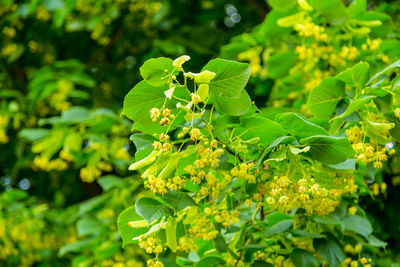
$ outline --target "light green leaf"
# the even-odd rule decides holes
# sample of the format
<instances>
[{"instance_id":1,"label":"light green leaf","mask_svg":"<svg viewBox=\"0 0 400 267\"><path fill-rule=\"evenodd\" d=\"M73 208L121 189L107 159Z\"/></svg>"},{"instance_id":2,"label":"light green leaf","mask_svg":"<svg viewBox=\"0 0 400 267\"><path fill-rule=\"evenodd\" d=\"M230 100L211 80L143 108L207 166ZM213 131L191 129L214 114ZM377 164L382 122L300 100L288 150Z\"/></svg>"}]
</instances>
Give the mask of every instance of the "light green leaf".
<instances>
[{"instance_id":1,"label":"light green leaf","mask_svg":"<svg viewBox=\"0 0 400 267\"><path fill-rule=\"evenodd\" d=\"M300 140L300 144L310 145L310 152L313 159L321 162L325 164L336 164L342 162L351 157L354 153L352 147L348 141L347 138L343 137L323 136L319 135L306 138Z\"/></svg>"},{"instance_id":2,"label":"light green leaf","mask_svg":"<svg viewBox=\"0 0 400 267\"><path fill-rule=\"evenodd\" d=\"M49 132L49 130L45 129L25 128L18 133L19 138L23 138L29 140L29 141L33 141L41 139L45 137Z\"/></svg>"},{"instance_id":3,"label":"light green leaf","mask_svg":"<svg viewBox=\"0 0 400 267\"><path fill-rule=\"evenodd\" d=\"M277 25L279 25L281 27L292 27L298 24L303 22L305 17L307 14L307 12L302 11L285 17L283 17L277 20Z\"/></svg>"},{"instance_id":4,"label":"light green leaf","mask_svg":"<svg viewBox=\"0 0 400 267\"><path fill-rule=\"evenodd\" d=\"M137 241L133 240L135 238L147 232L147 227L141 228L133 228L129 226L129 222L136 221L141 221L142 217L138 215L135 211L135 207L131 206L123 211L118 217L117 224L118 230L120 233L122 238L123 246L130 244L137 243Z\"/></svg>"},{"instance_id":5,"label":"light green leaf","mask_svg":"<svg viewBox=\"0 0 400 267\"><path fill-rule=\"evenodd\" d=\"M246 117L241 119L241 123L246 131L243 135L243 139L251 139L255 137L260 137L260 144L268 145L278 138L283 136L289 133L278 123L269 119L259 116L252 116L250 117Z\"/></svg>"},{"instance_id":6,"label":"light green leaf","mask_svg":"<svg viewBox=\"0 0 400 267\"><path fill-rule=\"evenodd\" d=\"M343 113L339 116L335 117L335 119L338 118L342 118L346 117L350 115L354 112L361 108L369 102L370 100L375 98L375 96L367 95L365 96L363 96L358 99L357 99L350 103L350 104L344 113Z\"/></svg>"},{"instance_id":7,"label":"light green leaf","mask_svg":"<svg viewBox=\"0 0 400 267\"><path fill-rule=\"evenodd\" d=\"M163 205L162 203L155 199L143 197L136 201L135 206L137 214L138 214L149 222L149 223L165 216L171 216L173 215L173 211L169 208Z\"/></svg>"},{"instance_id":8,"label":"light green leaf","mask_svg":"<svg viewBox=\"0 0 400 267\"><path fill-rule=\"evenodd\" d=\"M391 142L390 138L389 138L382 134L382 131L385 131L389 130L389 132L394 130L396 125L395 123L377 123L367 120L366 123L366 132L367 136L375 142L379 144L383 145L389 142Z\"/></svg>"},{"instance_id":9,"label":"light green leaf","mask_svg":"<svg viewBox=\"0 0 400 267\"><path fill-rule=\"evenodd\" d=\"M290 70L296 63L297 58L296 53L294 50L287 50L289 51L280 52L270 57L267 62L267 73L268 77L275 79L278 79L283 77L287 75Z\"/></svg>"},{"instance_id":10,"label":"light green leaf","mask_svg":"<svg viewBox=\"0 0 400 267\"><path fill-rule=\"evenodd\" d=\"M205 101L209 95L209 85L207 84L200 84L196 92L200 97L203 102L205 102Z\"/></svg>"},{"instance_id":11,"label":"light green leaf","mask_svg":"<svg viewBox=\"0 0 400 267\"><path fill-rule=\"evenodd\" d=\"M127 185L125 181L122 179L114 175L105 175L97 180L100 185L104 191L108 191L113 188L119 188L123 187Z\"/></svg>"},{"instance_id":12,"label":"light green leaf","mask_svg":"<svg viewBox=\"0 0 400 267\"><path fill-rule=\"evenodd\" d=\"M346 21L348 17L347 10L345 6L341 0L310 0L310 5L315 9L321 13L332 25L337 26L341 25Z\"/></svg>"},{"instance_id":13,"label":"light green leaf","mask_svg":"<svg viewBox=\"0 0 400 267\"><path fill-rule=\"evenodd\" d=\"M153 123L150 117L150 113L149 113L152 108L161 108L164 102L165 98L164 91L168 88L167 85L159 87L155 87L149 84L145 81L141 81L125 96L122 114L128 118L136 122L143 124L149 124Z\"/></svg>"},{"instance_id":14,"label":"light green leaf","mask_svg":"<svg viewBox=\"0 0 400 267\"><path fill-rule=\"evenodd\" d=\"M291 113L282 113L277 115L275 119L278 122L286 129L288 130L290 134L300 139L308 137L315 135L329 135L327 131L323 128L315 124L308 121L304 118L298 114L290 112Z\"/></svg>"},{"instance_id":15,"label":"light green leaf","mask_svg":"<svg viewBox=\"0 0 400 267\"><path fill-rule=\"evenodd\" d=\"M210 61L207 65L203 67L202 71L207 70L211 71L216 73L216 75L209 84L210 94L219 97L223 97L238 98L242 97L242 93L249 79L251 73L251 69L248 63L241 63L233 61L218 58Z\"/></svg>"},{"instance_id":16,"label":"light green leaf","mask_svg":"<svg viewBox=\"0 0 400 267\"><path fill-rule=\"evenodd\" d=\"M356 17L361 14L365 12L366 12L367 5L367 1L365 0L354 0L348 8L349 11L349 15L352 17Z\"/></svg>"},{"instance_id":17,"label":"light green leaf","mask_svg":"<svg viewBox=\"0 0 400 267\"><path fill-rule=\"evenodd\" d=\"M330 167L339 170L355 170L356 159L348 159L344 161L337 164L332 164L328 166Z\"/></svg>"},{"instance_id":18,"label":"light green leaf","mask_svg":"<svg viewBox=\"0 0 400 267\"><path fill-rule=\"evenodd\" d=\"M330 77L323 80L320 85L314 88L311 92L308 99L307 104L308 109L312 112L314 116L322 118L330 116L335 110L337 103L344 97L345 89L345 84L343 81Z\"/></svg>"},{"instance_id":19,"label":"light green leaf","mask_svg":"<svg viewBox=\"0 0 400 267\"><path fill-rule=\"evenodd\" d=\"M81 236L90 235L98 235L106 231L107 229L106 227L102 225L101 221L98 220L93 218L88 217L84 217L77 221L77 228L78 236L83 237Z\"/></svg>"},{"instance_id":20,"label":"light green leaf","mask_svg":"<svg viewBox=\"0 0 400 267\"><path fill-rule=\"evenodd\" d=\"M173 62L171 59L163 57L158 57L160 58L153 58L148 60L144 63L140 69L140 72L144 80L149 84L156 87L159 87L167 84L168 80L164 77L168 76L168 73L172 73L174 71Z\"/></svg>"},{"instance_id":21,"label":"light green leaf","mask_svg":"<svg viewBox=\"0 0 400 267\"><path fill-rule=\"evenodd\" d=\"M219 266L217 265L221 264L225 263L224 259L220 257L216 256L206 256L198 262L195 266L198 267L202 267Z\"/></svg>"},{"instance_id":22,"label":"light green leaf","mask_svg":"<svg viewBox=\"0 0 400 267\"><path fill-rule=\"evenodd\" d=\"M284 12L289 10L295 7L296 1L294 0L269 0L268 3L271 7L279 11L283 11Z\"/></svg>"},{"instance_id":23,"label":"light green leaf","mask_svg":"<svg viewBox=\"0 0 400 267\"><path fill-rule=\"evenodd\" d=\"M252 105L252 101L251 101L249 96L245 90L243 90L240 94L239 98L229 97L221 97L214 95L213 98L215 101L217 110L222 113L224 113L228 115L237 116L243 115L247 113Z\"/></svg>"},{"instance_id":24,"label":"light green leaf","mask_svg":"<svg viewBox=\"0 0 400 267\"><path fill-rule=\"evenodd\" d=\"M343 81L348 85L360 89L364 88L366 84L370 77L369 70L369 65L367 62L363 62L357 64L350 68L340 73L336 76L336 78Z\"/></svg>"},{"instance_id":25,"label":"light green leaf","mask_svg":"<svg viewBox=\"0 0 400 267\"><path fill-rule=\"evenodd\" d=\"M162 198L165 202L169 204L177 211L179 211L189 206L197 206L196 202L186 193L179 191L171 191L166 194L162 196Z\"/></svg>"},{"instance_id":26,"label":"light green leaf","mask_svg":"<svg viewBox=\"0 0 400 267\"><path fill-rule=\"evenodd\" d=\"M86 239L80 240L79 241L72 243L67 244L61 247L58 253L58 256L61 257L70 252L78 252L82 251L86 249L92 245L93 239L94 238L90 238Z\"/></svg>"},{"instance_id":27,"label":"light green leaf","mask_svg":"<svg viewBox=\"0 0 400 267\"><path fill-rule=\"evenodd\" d=\"M69 123L81 123L88 120L92 118L92 117L89 110L87 108L78 106L75 106L65 111L61 114L61 118L60 122Z\"/></svg>"},{"instance_id":28,"label":"light green leaf","mask_svg":"<svg viewBox=\"0 0 400 267\"><path fill-rule=\"evenodd\" d=\"M386 131L391 129L395 127L395 123L380 123L374 122L367 120L368 125L378 131Z\"/></svg>"}]
</instances>

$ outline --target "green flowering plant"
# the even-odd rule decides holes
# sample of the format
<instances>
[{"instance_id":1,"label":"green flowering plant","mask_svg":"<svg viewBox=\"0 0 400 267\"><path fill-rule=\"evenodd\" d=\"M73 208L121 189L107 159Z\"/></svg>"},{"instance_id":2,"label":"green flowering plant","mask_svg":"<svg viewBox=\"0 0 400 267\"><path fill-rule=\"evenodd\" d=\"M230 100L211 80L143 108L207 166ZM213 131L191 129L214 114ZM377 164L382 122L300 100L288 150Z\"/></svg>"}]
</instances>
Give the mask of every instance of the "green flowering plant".
<instances>
[{"instance_id":1,"label":"green flowering plant","mask_svg":"<svg viewBox=\"0 0 400 267\"><path fill-rule=\"evenodd\" d=\"M355 263L370 264L386 244L372 235L373 229L364 211L355 203L359 195L369 191L365 180L370 166L379 170L389 154L394 154L393 146L387 149L381 146L398 139L395 129L399 121L385 122L398 116L397 104L395 81L390 74L395 73L398 61L370 78L368 63L361 63L333 77L327 78L311 91L307 105L315 117L307 118L298 113L288 112L279 114L272 119L266 117L251 101L245 89L251 70L248 64L216 58L207 63L199 73L186 72L183 63L190 59L187 55L176 59L158 58L147 60L140 69L143 80L126 95L122 114L134 121L132 139L136 147L136 162L130 165L129 170L140 170L146 188L153 193L153 197L144 197L137 200L134 206L121 213L118 223L124 245L136 243L155 258L148 261L148 266L167 266L175 264L183 266L204 266L208 264L228 266L248 266L255 264L282 266L317 266L321 264L337 265ZM364 156L360 156L360 145L364 148Z\"/></svg>"}]
</instances>

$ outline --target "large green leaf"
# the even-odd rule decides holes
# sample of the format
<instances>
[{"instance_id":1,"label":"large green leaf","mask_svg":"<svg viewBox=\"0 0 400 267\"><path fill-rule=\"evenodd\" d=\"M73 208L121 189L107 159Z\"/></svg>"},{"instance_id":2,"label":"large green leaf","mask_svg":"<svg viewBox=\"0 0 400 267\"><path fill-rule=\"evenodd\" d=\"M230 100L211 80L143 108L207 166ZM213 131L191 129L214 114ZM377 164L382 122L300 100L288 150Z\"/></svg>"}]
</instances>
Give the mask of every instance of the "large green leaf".
<instances>
[{"instance_id":1,"label":"large green leaf","mask_svg":"<svg viewBox=\"0 0 400 267\"><path fill-rule=\"evenodd\" d=\"M348 85L360 89L364 88L366 84L370 77L369 70L369 65L367 62L363 62L357 64L350 68L340 73L336 76L336 78L343 81Z\"/></svg>"},{"instance_id":2,"label":"large green leaf","mask_svg":"<svg viewBox=\"0 0 400 267\"><path fill-rule=\"evenodd\" d=\"M314 160L316 160L326 164L336 164L344 161L350 157L354 154L352 147L348 141L345 137L341 137L325 136L317 135L319 136L312 136L308 138L301 139L300 142L302 144L311 146L309 152L310 152Z\"/></svg>"},{"instance_id":3,"label":"large green leaf","mask_svg":"<svg viewBox=\"0 0 400 267\"><path fill-rule=\"evenodd\" d=\"M269 0L268 3L273 9L284 12L289 10L293 8L295 6L296 2L295 0Z\"/></svg>"},{"instance_id":4,"label":"large green leaf","mask_svg":"<svg viewBox=\"0 0 400 267\"><path fill-rule=\"evenodd\" d=\"M371 223L365 218L361 217L357 215L347 215L343 220L344 222L345 230L355 232L365 237L367 237L371 234L373 229L372 228Z\"/></svg>"},{"instance_id":5,"label":"large green leaf","mask_svg":"<svg viewBox=\"0 0 400 267\"><path fill-rule=\"evenodd\" d=\"M136 207L132 206L123 211L118 217L117 224L118 230L122 238L123 246L130 244L137 243L137 241L133 240L135 238L146 232L147 228L148 227L138 228L133 228L129 226L129 222L136 221L141 221L143 218L136 213L135 208Z\"/></svg>"},{"instance_id":6,"label":"large green leaf","mask_svg":"<svg viewBox=\"0 0 400 267\"><path fill-rule=\"evenodd\" d=\"M223 258L216 256L206 256L198 262L195 266L198 267L203 267L218 266L222 265L225 261L224 262Z\"/></svg>"},{"instance_id":7,"label":"large green leaf","mask_svg":"<svg viewBox=\"0 0 400 267\"><path fill-rule=\"evenodd\" d=\"M349 14L351 17L355 17L365 12L367 8L367 1L365 0L354 0L348 8Z\"/></svg>"},{"instance_id":8,"label":"large green leaf","mask_svg":"<svg viewBox=\"0 0 400 267\"><path fill-rule=\"evenodd\" d=\"M169 208L162 204L162 203L155 199L143 197L136 201L135 206L137 214L138 214L150 223L151 222L160 218L165 217L163 216L173 215L173 211Z\"/></svg>"},{"instance_id":9,"label":"large green leaf","mask_svg":"<svg viewBox=\"0 0 400 267\"><path fill-rule=\"evenodd\" d=\"M319 85L312 90L308 99L307 104L308 109L312 112L314 116L322 118L330 116L335 110L337 103L343 98L345 91L345 84L343 81L330 77L323 80L320 85Z\"/></svg>"},{"instance_id":10,"label":"large green leaf","mask_svg":"<svg viewBox=\"0 0 400 267\"><path fill-rule=\"evenodd\" d=\"M343 263L344 260L346 256L341 245L337 242L333 236L329 235L328 234L329 238L327 239L314 239L313 244L315 249L323 258L327 260L331 267L332 266L336 266L342 263Z\"/></svg>"},{"instance_id":11,"label":"large green leaf","mask_svg":"<svg viewBox=\"0 0 400 267\"><path fill-rule=\"evenodd\" d=\"M213 98L216 104L217 109L219 112L227 114L227 115L238 116L246 114L250 108L252 104L252 102L249 96L245 90L242 90L240 94L239 98L233 97L227 97L213 96Z\"/></svg>"},{"instance_id":12,"label":"large green leaf","mask_svg":"<svg viewBox=\"0 0 400 267\"><path fill-rule=\"evenodd\" d=\"M32 128L25 128L18 133L18 137L21 138L28 139L26 140L33 141L38 140L44 138L47 134L48 136L49 131L48 129Z\"/></svg>"},{"instance_id":13,"label":"large green leaf","mask_svg":"<svg viewBox=\"0 0 400 267\"><path fill-rule=\"evenodd\" d=\"M140 69L140 72L144 80L149 84L157 87L162 86L166 84L168 80L163 78L168 75L166 72L172 73L174 69L173 65L173 61L171 59L163 57L158 57L160 58L153 58L148 60L144 63Z\"/></svg>"},{"instance_id":14,"label":"large green leaf","mask_svg":"<svg viewBox=\"0 0 400 267\"><path fill-rule=\"evenodd\" d=\"M369 95L365 95L351 102L350 104L344 112L339 116L335 117L336 118L344 118L352 114L352 113L365 106L370 100L375 98L375 96Z\"/></svg>"},{"instance_id":15,"label":"large green leaf","mask_svg":"<svg viewBox=\"0 0 400 267\"><path fill-rule=\"evenodd\" d=\"M265 231L265 234L268 235L273 235L282 233L289 229L293 224L294 219L290 219L288 220L284 220L277 223L272 226Z\"/></svg>"},{"instance_id":16,"label":"large green leaf","mask_svg":"<svg viewBox=\"0 0 400 267\"><path fill-rule=\"evenodd\" d=\"M391 71L396 68L400 67L400 60L397 60L397 61L385 68L377 73L372 77L371 77L367 83L367 85L371 85L374 81L388 72Z\"/></svg>"},{"instance_id":17,"label":"large green leaf","mask_svg":"<svg viewBox=\"0 0 400 267\"><path fill-rule=\"evenodd\" d=\"M315 124L308 121L304 118L298 114L290 112L286 113L277 114L276 119L284 128L288 130L290 134L300 139L308 137L315 135L329 135L327 131L323 128Z\"/></svg>"},{"instance_id":18,"label":"large green leaf","mask_svg":"<svg viewBox=\"0 0 400 267\"><path fill-rule=\"evenodd\" d=\"M195 201L186 193L179 191L171 191L163 196L162 195L162 199L169 204L177 211L181 210L189 206L195 206L197 205Z\"/></svg>"},{"instance_id":19,"label":"large green leaf","mask_svg":"<svg viewBox=\"0 0 400 267\"><path fill-rule=\"evenodd\" d=\"M395 126L393 128L389 130L390 135L398 142L400 142L400 119L397 118L393 113L394 112L390 112L385 114L389 121L389 122L394 123L395 123Z\"/></svg>"},{"instance_id":20,"label":"large green leaf","mask_svg":"<svg viewBox=\"0 0 400 267\"><path fill-rule=\"evenodd\" d=\"M256 137L260 137L260 144L268 145L275 140L280 137L285 135L289 132L286 130L278 123L269 119L259 116L253 116L247 117L241 119L242 124L246 132L243 136L244 139L250 139Z\"/></svg>"},{"instance_id":21,"label":"large green leaf","mask_svg":"<svg viewBox=\"0 0 400 267\"><path fill-rule=\"evenodd\" d=\"M113 175L105 175L98 179L98 182L104 191L108 191L113 188L121 188L127 186L127 183L121 178L117 176Z\"/></svg>"},{"instance_id":22,"label":"large green leaf","mask_svg":"<svg viewBox=\"0 0 400 267\"><path fill-rule=\"evenodd\" d=\"M241 92L245 87L249 79L251 73L251 69L248 63L241 63L233 61L218 58L212 60L205 66L204 66L202 71L207 70L211 71L216 73L216 76L210 81L209 87L211 94L220 97L224 97L239 98L242 96Z\"/></svg>"},{"instance_id":23,"label":"large green leaf","mask_svg":"<svg viewBox=\"0 0 400 267\"><path fill-rule=\"evenodd\" d=\"M311 6L321 13L331 24L336 26L341 25L346 21L348 17L347 10L345 6L341 0L310 0L310 2Z\"/></svg>"},{"instance_id":24,"label":"large green leaf","mask_svg":"<svg viewBox=\"0 0 400 267\"><path fill-rule=\"evenodd\" d=\"M103 225L101 221L97 220L97 219L86 216L77 221L77 228L78 236L94 235L98 235L106 231L107 230L105 226Z\"/></svg>"},{"instance_id":25,"label":"large green leaf","mask_svg":"<svg viewBox=\"0 0 400 267\"><path fill-rule=\"evenodd\" d=\"M91 247L93 244L93 238L88 238L86 239L80 240L76 242L70 243L63 246L59 249L58 256L61 257L70 252L80 252Z\"/></svg>"},{"instance_id":26,"label":"large green leaf","mask_svg":"<svg viewBox=\"0 0 400 267\"><path fill-rule=\"evenodd\" d=\"M311 267L318 266L318 262L316 258L309 252L305 250L297 248L295 248L290 255L290 258L293 263L296 267L306 267L304 266Z\"/></svg>"},{"instance_id":27,"label":"large green leaf","mask_svg":"<svg viewBox=\"0 0 400 267\"><path fill-rule=\"evenodd\" d=\"M165 85L160 87L156 87L149 84L145 81L141 81L125 96L122 114L128 118L136 122L143 124L148 124L152 123L149 111L153 108L161 108L164 102L165 98L164 91L169 88Z\"/></svg>"},{"instance_id":28,"label":"large green leaf","mask_svg":"<svg viewBox=\"0 0 400 267\"><path fill-rule=\"evenodd\" d=\"M270 77L274 79L278 79L283 77L287 75L290 70L296 63L297 58L294 50L290 50L282 52L281 52L274 55L269 58L267 62L267 73L268 77Z\"/></svg>"}]
</instances>

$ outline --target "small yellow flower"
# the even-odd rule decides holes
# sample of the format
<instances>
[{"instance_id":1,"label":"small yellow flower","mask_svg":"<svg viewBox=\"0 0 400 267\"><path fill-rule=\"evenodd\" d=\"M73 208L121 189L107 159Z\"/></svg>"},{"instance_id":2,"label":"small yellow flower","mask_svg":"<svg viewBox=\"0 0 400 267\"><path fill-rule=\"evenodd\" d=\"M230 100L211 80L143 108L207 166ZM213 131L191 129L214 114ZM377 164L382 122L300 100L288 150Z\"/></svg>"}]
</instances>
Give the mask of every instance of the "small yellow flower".
<instances>
[{"instance_id":1,"label":"small yellow flower","mask_svg":"<svg viewBox=\"0 0 400 267\"><path fill-rule=\"evenodd\" d=\"M197 94L192 94L191 99L191 100L193 103L194 104L198 104L202 102L201 97Z\"/></svg>"},{"instance_id":2,"label":"small yellow flower","mask_svg":"<svg viewBox=\"0 0 400 267\"><path fill-rule=\"evenodd\" d=\"M193 128L190 132L190 136L193 141L195 141L199 139L201 135L201 133L199 129L197 128Z\"/></svg>"},{"instance_id":3,"label":"small yellow flower","mask_svg":"<svg viewBox=\"0 0 400 267\"><path fill-rule=\"evenodd\" d=\"M161 114L160 110L157 108L152 108L150 111L150 116L153 122L156 122L157 121Z\"/></svg>"},{"instance_id":4,"label":"small yellow flower","mask_svg":"<svg viewBox=\"0 0 400 267\"><path fill-rule=\"evenodd\" d=\"M349 214L354 215L357 213L357 208L353 206L354 207L350 207L348 211Z\"/></svg>"},{"instance_id":5,"label":"small yellow flower","mask_svg":"<svg viewBox=\"0 0 400 267\"><path fill-rule=\"evenodd\" d=\"M396 108L394 111L394 115L398 118L400 119L400 108Z\"/></svg>"}]
</instances>

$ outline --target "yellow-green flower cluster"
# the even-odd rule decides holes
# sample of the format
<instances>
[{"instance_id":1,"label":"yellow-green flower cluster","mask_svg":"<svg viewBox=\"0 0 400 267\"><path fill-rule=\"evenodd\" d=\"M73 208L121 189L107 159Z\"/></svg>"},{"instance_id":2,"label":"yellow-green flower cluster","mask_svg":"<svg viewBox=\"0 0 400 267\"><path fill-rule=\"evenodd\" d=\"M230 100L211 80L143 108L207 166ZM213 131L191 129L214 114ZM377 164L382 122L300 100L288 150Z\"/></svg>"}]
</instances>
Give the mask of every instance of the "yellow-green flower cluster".
<instances>
[{"instance_id":1,"label":"yellow-green flower cluster","mask_svg":"<svg viewBox=\"0 0 400 267\"><path fill-rule=\"evenodd\" d=\"M158 244L160 243L160 241L153 237L147 237L142 235L139 239L139 247L145 250L147 254L153 254L151 253L157 254L161 253L163 250L163 249L162 245Z\"/></svg>"},{"instance_id":2,"label":"yellow-green flower cluster","mask_svg":"<svg viewBox=\"0 0 400 267\"><path fill-rule=\"evenodd\" d=\"M189 229L189 233L195 238L200 238L206 240L210 240L215 239L219 232L214 228L214 225L212 221L208 218L200 214L199 214L194 221Z\"/></svg>"},{"instance_id":3,"label":"yellow-green flower cluster","mask_svg":"<svg viewBox=\"0 0 400 267\"><path fill-rule=\"evenodd\" d=\"M365 132L357 126L354 126L349 129L345 131L348 139L357 155L357 159L367 164L367 163L374 162L373 165L374 168L382 168L382 163L388 159L387 154L387 148L383 147L376 144L366 143L362 141L365 139Z\"/></svg>"},{"instance_id":4,"label":"yellow-green flower cluster","mask_svg":"<svg viewBox=\"0 0 400 267\"><path fill-rule=\"evenodd\" d=\"M263 195L270 209L277 209L283 212L287 212L295 208L300 208L305 210L307 214L317 214L321 216L332 213L339 204L340 196L346 193L352 193L358 188L354 183L354 178L351 176L341 180L337 179L336 185L341 185L341 188L335 188L329 189L320 185L313 178L309 179L302 178L296 181L295 179L284 176L279 177L275 176L272 180L263 185L258 187L259 193L255 195L255 200L264 203Z\"/></svg>"},{"instance_id":5,"label":"yellow-green flower cluster","mask_svg":"<svg viewBox=\"0 0 400 267\"><path fill-rule=\"evenodd\" d=\"M67 169L69 164L65 161L59 158L51 160L46 156L44 155L38 155L34 158L33 162L33 166L38 169L40 170L49 171L62 171Z\"/></svg>"},{"instance_id":6,"label":"yellow-green flower cluster","mask_svg":"<svg viewBox=\"0 0 400 267\"><path fill-rule=\"evenodd\" d=\"M171 110L163 107L161 110L157 108L153 108L149 111L150 113L150 117L153 122L157 122L159 120L159 122L159 124L163 126L171 123L171 119L175 119L175 115L171 113ZM162 118L160 120L158 119L161 117L162 114Z\"/></svg>"},{"instance_id":7,"label":"yellow-green flower cluster","mask_svg":"<svg viewBox=\"0 0 400 267\"><path fill-rule=\"evenodd\" d=\"M300 36L309 37L313 37L315 40L320 41L326 42L328 40L328 36L325 32L325 28L315 24L308 20L306 20L302 23L297 24L293 27L298 32Z\"/></svg>"}]
</instances>

